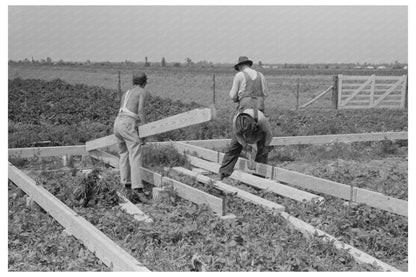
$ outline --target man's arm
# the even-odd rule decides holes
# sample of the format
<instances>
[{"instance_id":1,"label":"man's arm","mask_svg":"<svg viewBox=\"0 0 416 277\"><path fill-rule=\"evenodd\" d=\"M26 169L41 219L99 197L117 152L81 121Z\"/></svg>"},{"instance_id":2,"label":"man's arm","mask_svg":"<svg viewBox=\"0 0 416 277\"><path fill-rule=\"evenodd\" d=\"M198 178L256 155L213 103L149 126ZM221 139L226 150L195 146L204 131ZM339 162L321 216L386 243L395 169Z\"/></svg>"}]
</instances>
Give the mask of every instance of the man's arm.
<instances>
[{"instance_id":1,"label":"man's arm","mask_svg":"<svg viewBox=\"0 0 416 277\"><path fill-rule=\"evenodd\" d=\"M263 74L260 73L262 85L264 98L265 97L269 96L268 95L268 88L267 83Z\"/></svg>"},{"instance_id":2,"label":"man's arm","mask_svg":"<svg viewBox=\"0 0 416 277\"><path fill-rule=\"evenodd\" d=\"M235 102L238 102L238 93L240 86L241 81L239 77L239 73L238 73L234 76L233 83L233 84L229 94L231 99Z\"/></svg>"},{"instance_id":3,"label":"man's arm","mask_svg":"<svg viewBox=\"0 0 416 277\"><path fill-rule=\"evenodd\" d=\"M145 110L144 108L147 92L148 91L143 90L140 94L139 99L138 114L140 118L142 124L146 124L147 123L145 114Z\"/></svg>"},{"instance_id":4,"label":"man's arm","mask_svg":"<svg viewBox=\"0 0 416 277\"><path fill-rule=\"evenodd\" d=\"M238 132L234 132L235 134L235 136L239 144L243 146L243 148L247 146L247 144L243 136Z\"/></svg>"},{"instance_id":5,"label":"man's arm","mask_svg":"<svg viewBox=\"0 0 416 277\"><path fill-rule=\"evenodd\" d=\"M265 146L269 146L272 140L273 136L272 129L270 124L267 118L266 118L259 120L259 125L261 129L265 134Z\"/></svg>"}]
</instances>

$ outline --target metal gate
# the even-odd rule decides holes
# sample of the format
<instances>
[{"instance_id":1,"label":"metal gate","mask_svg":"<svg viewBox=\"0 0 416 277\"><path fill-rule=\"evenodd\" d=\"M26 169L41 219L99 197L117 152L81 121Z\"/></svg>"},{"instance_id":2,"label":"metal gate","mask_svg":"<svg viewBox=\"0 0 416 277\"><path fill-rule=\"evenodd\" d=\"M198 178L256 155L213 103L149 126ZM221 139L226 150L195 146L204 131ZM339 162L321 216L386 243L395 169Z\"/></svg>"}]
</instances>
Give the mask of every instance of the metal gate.
<instances>
[{"instance_id":1,"label":"metal gate","mask_svg":"<svg viewBox=\"0 0 416 277\"><path fill-rule=\"evenodd\" d=\"M399 76L377 76L373 75L369 76L348 76L338 75L338 109L349 109L372 108L405 108L406 101L407 79L407 75Z\"/></svg>"}]
</instances>

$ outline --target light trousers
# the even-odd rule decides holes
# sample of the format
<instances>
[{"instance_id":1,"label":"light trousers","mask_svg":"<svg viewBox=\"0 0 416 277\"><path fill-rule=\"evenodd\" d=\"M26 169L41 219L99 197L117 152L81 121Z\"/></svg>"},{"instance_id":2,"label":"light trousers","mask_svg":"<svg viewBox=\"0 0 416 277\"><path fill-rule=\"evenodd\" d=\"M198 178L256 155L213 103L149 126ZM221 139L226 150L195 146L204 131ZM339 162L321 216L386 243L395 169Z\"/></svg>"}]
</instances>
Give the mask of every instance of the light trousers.
<instances>
[{"instance_id":1,"label":"light trousers","mask_svg":"<svg viewBox=\"0 0 416 277\"><path fill-rule=\"evenodd\" d=\"M116 119L114 125L114 134L117 140L117 144L119 156L120 183L123 185L130 184L132 188L143 188L141 173L141 150L142 144L138 132L138 120L128 116L119 114Z\"/></svg>"}]
</instances>

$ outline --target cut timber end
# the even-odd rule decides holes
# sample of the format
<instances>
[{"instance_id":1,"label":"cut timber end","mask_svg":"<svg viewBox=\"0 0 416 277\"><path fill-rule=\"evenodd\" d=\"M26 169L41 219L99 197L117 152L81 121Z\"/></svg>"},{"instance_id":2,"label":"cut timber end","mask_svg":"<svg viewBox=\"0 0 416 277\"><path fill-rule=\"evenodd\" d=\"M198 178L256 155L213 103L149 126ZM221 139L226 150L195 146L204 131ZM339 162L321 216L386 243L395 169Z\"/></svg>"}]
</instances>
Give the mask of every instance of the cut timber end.
<instances>
[{"instance_id":1,"label":"cut timber end","mask_svg":"<svg viewBox=\"0 0 416 277\"><path fill-rule=\"evenodd\" d=\"M152 192L153 200L156 201L162 201L169 200L170 198L169 191L166 189L159 187L153 187Z\"/></svg>"}]
</instances>

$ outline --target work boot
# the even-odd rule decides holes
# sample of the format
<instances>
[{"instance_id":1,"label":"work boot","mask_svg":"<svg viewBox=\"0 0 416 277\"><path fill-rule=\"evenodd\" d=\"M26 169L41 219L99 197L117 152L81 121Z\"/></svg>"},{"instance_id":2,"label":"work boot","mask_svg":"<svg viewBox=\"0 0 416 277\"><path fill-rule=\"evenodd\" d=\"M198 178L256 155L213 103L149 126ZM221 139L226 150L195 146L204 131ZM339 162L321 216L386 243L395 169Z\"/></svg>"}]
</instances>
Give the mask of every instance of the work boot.
<instances>
[{"instance_id":1,"label":"work boot","mask_svg":"<svg viewBox=\"0 0 416 277\"><path fill-rule=\"evenodd\" d=\"M225 178L229 176L230 175L228 175L224 173L218 173L217 178L221 181Z\"/></svg>"},{"instance_id":2,"label":"work boot","mask_svg":"<svg viewBox=\"0 0 416 277\"><path fill-rule=\"evenodd\" d=\"M143 193L143 189L129 189L127 193L127 198L134 204L141 203L145 204L149 204L152 202L148 200L144 192Z\"/></svg>"}]
</instances>

